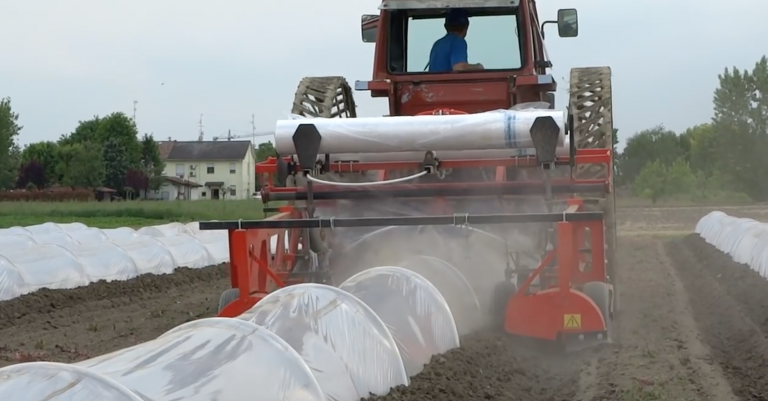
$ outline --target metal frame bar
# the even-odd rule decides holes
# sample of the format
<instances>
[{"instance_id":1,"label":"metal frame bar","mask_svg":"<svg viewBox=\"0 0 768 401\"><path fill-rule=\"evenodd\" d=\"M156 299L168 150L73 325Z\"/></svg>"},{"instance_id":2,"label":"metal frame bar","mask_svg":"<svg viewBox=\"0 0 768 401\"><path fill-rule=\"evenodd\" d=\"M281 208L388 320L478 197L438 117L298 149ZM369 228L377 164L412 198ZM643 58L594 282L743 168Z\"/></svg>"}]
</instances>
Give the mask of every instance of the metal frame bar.
<instances>
[{"instance_id":1,"label":"metal frame bar","mask_svg":"<svg viewBox=\"0 0 768 401\"><path fill-rule=\"evenodd\" d=\"M200 230L278 229L307 228L338 228L392 226L453 225L481 225L519 223L549 223L594 221L603 219L603 212L597 212L576 212L520 214L461 214L434 216L380 217L324 218L267 220L208 221L199 223Z\"/></svg>"},{"instance_id":2,"label":"metal frame bar","mask_svg":"<svg viewBox=\"0 0 768 401\"><path fill-rule=\"evenodd\" d=\"M448 197L454 198L467 197L508 196L519 195L545 195L546 188L543 182L537 182L524 185L514 183L492 183L474 184L470 183L454 184L437 184L391 185L384 187L365 186L341 189L325 187L321 188L315 187L312 194L314 200L372 199L393 198ZM582 183L575 183L565 182L552 185L552 194L593 193L604 193L608 191L603 179L598 182ZM264 202L275 201L308 200L308 191L297 188L299 190L266 192L261 195Z\"/></svg>"}]
</instances>

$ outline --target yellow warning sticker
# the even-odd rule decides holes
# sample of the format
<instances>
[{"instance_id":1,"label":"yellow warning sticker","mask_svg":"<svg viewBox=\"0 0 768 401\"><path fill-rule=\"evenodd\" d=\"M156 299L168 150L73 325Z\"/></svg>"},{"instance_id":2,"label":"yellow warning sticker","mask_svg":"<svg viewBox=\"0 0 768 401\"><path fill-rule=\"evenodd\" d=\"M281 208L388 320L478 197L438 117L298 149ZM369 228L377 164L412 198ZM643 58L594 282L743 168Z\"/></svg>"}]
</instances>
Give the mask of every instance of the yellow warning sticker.
<instances>
[{"instance_id":1,"label":"yellow warning sticker","mask_svg":"<svg viewBox=\"0 0 768 401\"><path fill-rule=\"evenodd\" d=\"M579 314L565 314L563 319L564 323L564 328L567 329L580 329L581 327L581 315Z\"/></svg>"}]
</instances>

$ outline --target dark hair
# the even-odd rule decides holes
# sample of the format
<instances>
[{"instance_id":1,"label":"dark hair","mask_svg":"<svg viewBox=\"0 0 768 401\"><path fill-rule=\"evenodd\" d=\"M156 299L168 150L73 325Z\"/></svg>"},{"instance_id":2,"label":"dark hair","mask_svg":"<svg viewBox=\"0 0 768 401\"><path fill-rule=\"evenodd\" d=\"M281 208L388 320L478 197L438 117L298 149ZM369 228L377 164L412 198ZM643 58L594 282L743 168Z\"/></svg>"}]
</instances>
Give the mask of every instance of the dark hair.
<instances>
[{"instance_id":1,"label":"dark hair","mask_svg":"<svg viewBox=\"0 0 768 401\"><path fill-rule=\"evenodd\" d=\"M452 23L446 23L444 26L447 32L452 33L458 33L464 31L468 26L468 24L464 24L458 23L460 24Z\"/></svg>"}]
</instances>

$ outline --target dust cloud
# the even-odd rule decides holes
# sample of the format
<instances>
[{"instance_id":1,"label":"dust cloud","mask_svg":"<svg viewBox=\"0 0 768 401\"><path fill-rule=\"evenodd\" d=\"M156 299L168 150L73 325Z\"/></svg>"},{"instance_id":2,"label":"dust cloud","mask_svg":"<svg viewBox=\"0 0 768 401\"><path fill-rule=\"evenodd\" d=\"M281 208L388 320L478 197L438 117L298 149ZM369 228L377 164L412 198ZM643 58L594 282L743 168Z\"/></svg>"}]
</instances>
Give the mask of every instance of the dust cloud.
<instances>
[{"instance_id":1,"label":"dust cloud","mask_svg":"<svg viewBox=\"0 0 768 401\"><path fill-rule=\"evenodd\" d=\"M333 204L318 203L317 215L325 217L367 217L457 215L456 225L442 226L344 228L333 230L333 244L330 259L330 267L335 285L364 270L380 266L398 266L420 274L435 286L445 299L452 312L461 335L477 331L494 323L490 312L495 286L505 280L505 267L532 269L538 266L544 246L542 237L545 227L540 224L511 224L480 226L461 225L461 216L467 214L522 213L546 212L543 200L529 198L472 200L468 198L445 200L446 209L439 207L441 201L434 199L404 199L380 198L378 199L337 201ZM329 181L366 182L365 175L343 176L327 174L322 178ZM516 283L516 274L511 280Z\"/></svg>"}]
</instances>

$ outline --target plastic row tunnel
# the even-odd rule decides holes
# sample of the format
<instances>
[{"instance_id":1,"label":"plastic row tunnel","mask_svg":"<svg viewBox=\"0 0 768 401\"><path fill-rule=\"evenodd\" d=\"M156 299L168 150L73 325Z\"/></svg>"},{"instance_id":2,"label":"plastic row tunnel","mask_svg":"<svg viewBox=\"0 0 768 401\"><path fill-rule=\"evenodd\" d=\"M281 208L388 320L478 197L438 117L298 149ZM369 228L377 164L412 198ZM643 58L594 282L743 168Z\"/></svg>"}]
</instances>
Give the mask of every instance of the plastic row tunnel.
<instances>
[{"instance_id":1,"label":"plastic row tunnel","mask_svg":"<svg viewBox=\"0 0 768 401\"><path fill-rule=\"evenodd\" d=\"M0 301L12 299L42 288L57 289L69 289L87 285L100 280L113 281L123 281L145 274L168 274L180 267L201 268L227 262L229 258L227 233L218 231L200 232L196 223L185 224L175 223L146 227L136 230L130 228L100 229L86 226L80 223L60 224L47 223L39 225L24 227L15 227L0 230Z\"/></svg>"},{"instance_id":2,"label":"plastic row tunnel","mask_svg":"<svg viewBox=\"0 0 768 401\"><path fill-rule=\"evenodd\" d=\"M236 319L208 318L186 323L151 341L71 365L40 362L24 363L0 369L0 399L68 401L105 400L124 401L244 401L248 400L335 401L356 401L372 394L386 394L392 387L409 384L409 378L419 372L432 356L459 346L459 336L451 308L440 291L464 291L461 278L447 282L440 290L422 275L401 267L384 266L366 270L348 279L337 288L320 284L302 284L286 287L269 294L251 309ZM435 270L445 266L431 264ZM425 258L423 266L431 265Z\"/></svg>"},{"instance_id":3,"label":"plastic row tunnel","mask_svg":"<svg viewBox=\"0 0 768 401\"><path fill-rule=\"evenodd\" d=\"M748 265L753 270L757 272L764 278L768 278L768 224L751 219L733 217L719 211L713 211L700 219L695 230L705 241L721 251L729 255L735 262Z\"/></svg>"}]
</instances>

